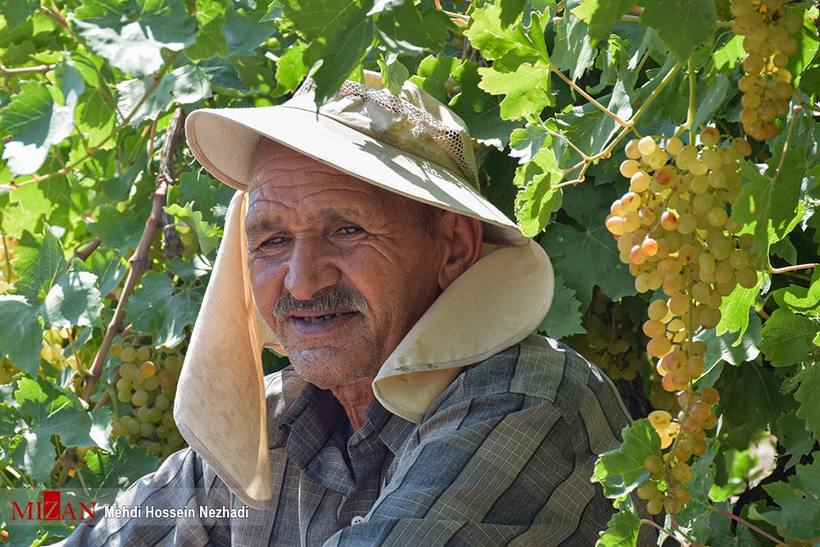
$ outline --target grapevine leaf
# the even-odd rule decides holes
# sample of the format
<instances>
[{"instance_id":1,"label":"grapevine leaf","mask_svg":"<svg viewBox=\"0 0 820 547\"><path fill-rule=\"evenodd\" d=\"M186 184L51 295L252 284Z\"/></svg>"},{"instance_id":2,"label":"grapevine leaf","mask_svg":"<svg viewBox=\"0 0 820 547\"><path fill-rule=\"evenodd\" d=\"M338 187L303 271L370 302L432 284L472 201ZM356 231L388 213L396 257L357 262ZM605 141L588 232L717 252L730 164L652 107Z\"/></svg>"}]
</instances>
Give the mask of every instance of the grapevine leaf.
<instances>
[{"instance_id":1,"label":"grapevine leaf","mask_svg":"<svg viewBox=\"0 0 820 547\"><path fill-rule=\"evenodd\" d=\"M538 42L533 42L520 24L503 25L502 20L502 11L500 7L489 4L473 12L469 29L464 33L476 49L480 50L484 58L501 62L510 69L523 63L534 63L540 61L548 64L549 59L546 55L546 47L543 43L543 33L540 37Z\"/></svg>"},{"instance_id":2,"label":"grapevine leaf","mask_svg":"<svg viewBox=\"0 0 820 547\"><path fill-rule=\"evenodd\" d=\"M563 172L558 166L553 152L549 147L544 147L534 156L532 160L518 168L513 182L518 187L523 189L515 196L515 213L523 233L530 237L540 233L547 224L552 214L561 207L562 195L561 189L555 188L555 184L561 180Z\"/></svg>"},{"instance_id":3,"label":"grapevine leaf","mask_svg":"<svg viewBox=\"0 0 820 547\"><path fill-rule=\"evenodd\" d=\"M820 46L820 41L818 41L818 30L813 17L807 12L804 13L804 23L799 33L795 36L798 48L797 53L791 56L787 68L795 78L795 85L800 85L801 75L812 63ZM807 85L804 89L811 89Z\"/></svg>"},{"instance_id":4,"label":"grapevine leaf","mask_svg":"<svg viewBox=\"0 0 820 547\"><path fill-rule=\"evenodd\" d=\"M389 55L387 60L378 60L383 85L393 94L397 96L400 94L402 87L409 77L409 70L399 61L395 55Z\"/></svg>"},{"instance_id":5,"label":"grapevine leaf","mask_svg":"<svg viewBox=\"0 0 820 547\"><path fill-rule=\"evenodd\" d=\"M524 164L530 161L533 157L542 147L545 143L549 145L551 140L545 128L539 125L528 124L525 128L516 128L510 135L510 150L509 155L519 159L519 163Z\"/></svg>"},{"instance_id":6,"label":"grapevine leaf","mask_svg":"<svg viewBox=\"0 0 820 547\"><path fill-rule=\"evenodd\" d=\"M113 425L112 422L112 412L110 408L104 406L94 410L90 413L92 422L89 435L97 446L109 452L113 450L111 434Z\"/></svg>"},{"instance_id":7,"label":"grapevine leaf","mask_svg":"<svg viewBox=\"0 0 820 547\"><path fill-rule=\"evenodd\" d=\"M0 3L0 12L5 18L9 28L13 28L17 27L26 21L31 15L35 13L40 4L40 0L2 0Z\"/></svg>"},{"instance_id":8,"label":"grapevine leaf","mask_svg":"<svg viewBox=\"0 0 820 547\"><path fill-rule=\"evenodd\" d=\"M582 77L586 70L594 65L596 51L590 39L587 24L567 13L555 26L556 32L555 43L551 57L553 63L562 70L569 70L573 81Z\"/></svg>"},{"instance_id":9,"label":"grapevine leaf","mask_svg":"<svg viewBox=\"0 0 820 547\"><path fill-rule=\"evenodd\" d=\"M437 9L429 9L422 11L422 6L417 6L412 2L405 2L388 12L380 14L376 26L376 32L388 51L393 54L420 55L424 50L440 51L452 26L447 16Z\"/></svg>"},{"instance_id":10,"label":"grapevine leaf","mask_svg":"<svg viewBox=\"0 0 820 547\"><path fill-rule=\"evenodd\" d=\"M14 237L21 237L25 231L34 232L40 232L43 227L43 220L49 217L55 208L55 204L50 200L41 186L32 184L16 189L9 197L9 205L5 207L2 216L3 231Z\"/></svg>"},{"instance_id":11,"label":"grapevine leaf","mask_svg":"<svg viewBox=\"0 0 820 547\"><path fill-rule=\"evenodd\" d=\"M144 225L144 218L132 211L119 212L113 204L106 204L101 206L95 223L89 226L90 232L103 238L105 244L123 251L135 248L139 241L141 232Z\"/></svg>"},{"instance_id":12,"label":"grapevine leaf","mask_svg":"<svg viewBox=\"0 0 820 547\"><path fill-rule=\"evenodd\" d=\"M815 268L809 288L795 285L789 285L788 287L774 291L773 296L779 306L787 308L796 313L807 315L820 315L820 268Z\"/></svg>"},{"instance_id":13,"label":"grapevine leaf","mask_svg":"<svg viewBox=\"0 0 820 547\"><path fill-rule=\"evenodd\" d=\"M636 547L640 528L640 518L634 512L622 509L614 514L610 519L606 529L600 535L597 546L608 547Z\"/></svg>"},{"instance_id":14,"label":"grapevine leaf","mask_svg":"<svg viewBox=\"0 0 820 547\"><path fill-rule=\"evenodd\" d=\"M228 10L225 25L221 28L227 43L227 55L253 55L255 50L273 34L275 27L267 23L258 21L256 17L251 15L243 15L233 10Z\"/></svg>"},{"instance_id":15,"label":"grapevine leaf","mask_svg":"<svg viewBox=\"0 0 820 547\"><path fill-rule=\"evenodd\" d=\"M340 0L285 0L281 2L283 13L292 24L297 33L310 44L304 55L306 65L312 65L321 60L321 65L314 75L316 83L316 100L319 104L335 92L364 57L372 41L374 32L373 20L366 15L372 3L367 0L358 1Z\"/></svg>"},{"instance_id":16,"label":"grapevine leaf","mask_svg":"<svg viewBox=\"0 0 820 547\"><path fill-rule=\"evenodd\" d=\"M643 0L644 8L640 23L654 28L669 50L681 61L686 61L691 53L699 46L712 37L717 21L717 15L713 0Z\"/></svg>"},{"instance_id":17,"label":"grapevine leaf","mask_svg":"<svg viewBox=\"0 0 820 547\"><path fill-rule=\"evenodd\" d=\"M722 303L720 308L721 314L721 319L716 328L716 332L717 336L721 336L727 332L731 333L738 332L737 341L742 338L749 324L749 313L753 306L754 302L762 287L765 281L766 277L760 274L758 276L758 282L753 288L745 288L738 285L734 289L730 294L722 298Z\"/></svg>"},{"instance_id":18,"label":"grapevine leaf","mask_svg":"<svg viewBox=\"0 0 820 547\"><path fill-rule=\"evenodd\" d=\"M143 277L141 288L134 293L125 309L134 331L151 334L154 338L155 344L173 348L185 339L184 329L195 321L202 299L202 292L199 288L176 287L167 275L156 272L149 272Z\"/></svg>"},{"instance_id":19,"label":"grapevine leaf","mask_svg":"<svg viewBox=\"0 0 820 547\"><path fill-rule=\"evenodd\" d=\"M185 224L193 230L196 235L200 250L203 254L208 255L217 248L221 237L221 230L217 227L209 224L203 220L202 212L193 210L193 203L188 202L184 207L177 204L174 204L165 208L166 213Z\"/></svg>"},{"instance_id":20,"label":"grapevine leaf","mask_svg":"<svg viewBox=\"0 0 820 547\"><path fill-rule=\"evenodd\" d=\"M16 366L30 375L36 376L39 363L42 340L42 330L38 322L39 306L32 305L28 299L22 296L0 295L0 354L7 355Z\"/></svg>"},{"instance_id":21,"label":"grapevine leaf","mask_svg":"<svg viewBox=\"0 0 820 547\"><path fill-rule=\"evenodd\" d=\"M589 34L594 46L595 42L606 40L610 34L615 23L619 21L620 17L637 4L636 0L582 0L579 6L571 10L572 14L587 23L589 27Z\"/></svg>"},{"instance_id":22,"label":"grapevine leaf","mask_svg":"<svg viewBox=\"0 0 820 547\"><path fill-rule=\"evenodd\" d=\"M580 304L576 298L573 290L567 286L561 275L555 277L555 293L549 310L538 329L542 333L556 339L560 339L575 334L587 332L582 323L582 312L579 308Z\"/></svg>"},{"instance_id":23,"label":"grapevine leaf","mask_svg":"<svg viewBox=\"0 0 820 547\"><path fill-rule=\"evenodd\" d=\"M760 342L761 322L756 314L750 312L749 325L740 338L732 333L727 333L717 336L714 329L704 330L694 337L706 343L707 349L705 357L706 369L708 370L720 361L724 361L734 366L738 366L745 362L754 360L760 353L758 346Z\"/></svg>"},{"instance_id":24,"label":"grapevine leaf","mask_svg":"<svg viewBox=\"0 0 820 547\"><path fill-rule=\"evenodd\" d=\"M757 535L745 526L737 526L735 532L731 529L735 521L714 511L711 518L711 533L709 539L705 544L711 547L760 547L760 543ZM714 504L730 513L732 512L732 507L726 503Z\"/></svg>"},{"instance_id":25,"label":"grapevine leaf","mask_svg":"<svg viewBox=\"0 0 820 547\"><path fill-rule=\"evenodd\" d=\"M818 350L813 344L813 339L820 330L820 318L812 318L794 314L786 309L780 308L774 311L761 330L761 338L760 349L772 364L779 367L793 365L802 361L807 361L811 359L812 352Z\"/></svg>"},{"instance_id":26,"label":"grapevine leaf","mask_svg":"<svg viewBox=\"0 0 820 547\"><path fill-rule=\"evenodd\" d=\"M160 462L158 458L147 453L145 448L138 446L131 446L126 438L120 437L113 442L113 453L98 451L87 451L85 463L89 472L88 485L93 498L100 504L109 504L113 502L117 492L125 488L141 477L156 470Z\"/></svg>"},{"instance_id":27,"label":"grapevine leaf","mask_svg":"<svg viewBox=\"0 0 820 547\"><path fill-rule=\"evenodd\" d=\"M721 394L720 412L723 416L726 435L726 443L730 446L744 451L759 432L767 429L783 412L790 411L796 406L794 400L780 392L781 379L768 369L755 363L745 363L735 367L724 367L720 376L714 386Z\"/></svg>"},{"instance_id":28,"label":"grapevine leaf","mask_svg":"<svg viewBox=\"0 0 820 547\"><path fill-rule=\"evenodd\" d=\"M820 393L820 369L816 362L811 364L808 368L800 373L800 385L794 395L795 399L800 403L800 407L796 410L796 416L804 420L809 431L811 431L815 438L820 439L820 405L817 404L817 394Z\"/></svg>"},{"instance_id":29,"label":"grapevine leaf","mask_svg":"<svg viewBox=\"0 0 820 547\"><path fill-rule=\"evenodd\" d=\"M660 456L660 443L659 439L646 418L634 422L622 430L623 443L617 448L601 455L596 462L592 479L601 484L605 495L610 498L620 497L629 493L640 485L649 476L649 472L644 469L644 461L647 456L652 455Z\"/></svg>"},{"instance_id":30,"label":"grapevine leaf","mask_svg":"<svg viewBox=\"0 0 820 547\"><path fill-rule=\"evenodd\" d=\"M745 59L746 55L742 45L743 37L738 35L733 37L725 44L721 47L717 49L713 55L713 61L717 70L729 72L733 71L737 65Z\"/></svg>"},{"instance_id":31,"label":"grapevine leaf","mask_svg":"<svg viewBox=\"0 0 820 547\"><path fill-rule=\"evenodd\" d=\"M15 286L17 293L28 297L32 301L43 298L66 267L66 263L63 250L59 240L50 230L44 230L44 235L42 243L38 243L30 233L25 232L16 250L16 255L13 264L20 278Z\"/></svg>"},{"instance_id":32,"label":"grapevine leaf","mask_svg":"<svg viewBox=\"0 0 820 547\"><path fill-rule=\"evenodd\" d=\"M45 317L47 324L64 328L69 328L75 326L93 326L99 318L99 314L102 307L101 296L96 286L97 276L89 272L71 271L62 276L56 284L52 286L45 299L44 307Z\"/></svg>"},{"instance_id":33,"label":"grapevine leaf","mask_svg":"<svg viewBox=\"0 0 820 547\"><path fill-rule=\"evenodd\" d=\"M453 97L449 104L453 111L461 117L468 126L471 137L484 145L493 146L500 150L507 145L511 131L518 126L521 122L503 120L500 115L500 107L496 98L479 88L480 77L477 64L470 61L464 61L452 71L453 78L460 87L462 91Z\"/></svg>"},{"instance_id":34,"label":"grapevine leaf","mask_svg":"<svg viewBox=\"0 0 820 547\"><path fill-rule=\"evenodd\" d=\"M10 171L16 175L30 174L36 172L45 161L50 147L69 136L74 126L74 111L78 98L84 89L84 83L78 71L69 64L63 63L57 73L58 79L62 82L63 103L56 102L47 87L35 82L27 82L21 86L21 90L4 110L0 122L0 133L8 139L3 150L3 159L7 160Z\"/></svg>"},{"instance_id":35,"label":"grapevine leaf","mask_svg":"<svg viewBox=\"0 0 820 547\"><path fill-rule=\"evenodd\" d=\"M721 74L718 74L710 78L700 86L696 114L693 123L695 127L699 127L707 123L714 115L722 104L725 104L734 97L735 93L730 84L729 78Z\"/></svg>"},{"instance_id":36,"label":"grapevine leaf","mask_svg":"<svg viewBox=\"0 0 820 547\"><path fill-rule=\"evenodd\" d=\"M696 459L692 465L692 479L685 484L691 494L692 500L686 504L678 516L678 525L686 532L688 537L698 543L705 543L710 533L712 512L710 507L709 492L714 482L715 469L713 463L715 456L715 446L710 446L706 453Z\"/></svg>"},{"instance_id":37,"label":"grapevine leaf","mask_svg":"<svg viewBox=\"0 0 820 547\"><path fill-rule=\"evenodd\" d=\"M564 277L568 286L574 290L581 303L581 309L586 309L591 301L593 286L598 285L607 296L616 301L622 297L635 294L634 282L626 266L620 262L616 247L610 235L602 225L588 226L582 231L561 223L554 223L539 241L550 256L556 272Z\"/></svg>"},{"instance_id":38,"label":"grapevine leaf","mask_svg":"<svg viewBox=\"0 0 820 547\"><path fill-rule=\"evenodd\" d=\"M815 437L807 429L807 425L805 421L799 418L794 414L784 414L777 420L775 432L779 443L783 448L782 455L789 455L789 461L785 464L784 469L788 470L796 465L804 455L810 453L815 443ZM812 409L807 412L814 411Z\"/></svg>"},{"instance_id":39,"label":"grapevine leaf","mask_svg":"<svg viewBox=\"0 0 820 547\"><path fill-rule=\"evenodd\" d=\"M448 83L456 68L462 66L457 59L447 56L433 56L431 55L426 57L420 62L415 74L410 77L410 81L443 103L448 103L450 99L447 89ZM490 98L494 103L494 99Z\"/></svg>"},{"instance_id":40,"label":"grapevine leaf","mask_svg":"<svg viewBox=\"0 0 820 547\"><path fill-rule=\"evenodd\" d=\"M305 63L304 55L309 45L301 41L297 43L288 48L278 61L276 68L277 93L282 94L291 92L297 89L307 73L310 67Z\"/></svg>"},{"instance_id":41,"label":"grapevine leaf","mask_svg":"<svg viewBox=\"0 0 820 547\"><path fill-rule=\"evenodd\" d=\"M761 516L767 521L778 527L783 527L785 537L808 541L820 536L820 460L816 459L811 465L796 465L796 473L789 478L788 482L781 482L765 485L764 488L780 509L761 512Z\"/></svg>"},{"instance_id":42,"label":"grapevine leaf","mask_svg":"<svg viewBox=\"0 0 820 547\"><path fill-rule=\"evenodd\" d=\"M135 79L122 81L116 86L119 93L118 109L122 116L132 116L130 120L131 125L138 125L147 119L154 119L169 108L173 103L184 104L194 103L210 96L210 86L205 71L194 65L187 65L174 70L163 77L155 90L141 103L151 85L150 80Z\"/></svg>"},{"instance_id":43,"label":"grapevine leaf","mask_svg":"<svg viewBox=\"0 0 820 547\"><path fill-rule=\"evenodd\" d=\"M132 0L109 0L105 2L86 3L76 10L76 18L71 19L79 35L85 39L92 51L104 58L114 67L136 76L147 76L159 70L163 64L162 50L180 51L195 40L195 22L187 14L183 3L179 0L165 0L161 2L151 2Z\"/></svg>"},{"instance_id":44,"label":"grapevine leaf","mask_svg":"<svg viewBox=\"0 0 820 547\"><path fill-rule=\"evenodd\" d=\"M479 68L478 71L481 76L480 88L494 95L506 95L501 103L501 118L507 120L519 119L538 114L547 106L555 103L550 93L550 72L547 66L540 64L521 64L513 72L499 71L493 67Z\"/></svg>"},{"instance_id":45,"label":"grapevine leaf","mask_svg":"<svg viewBox=\"0 0 820 547\"><path fill-rule=\"evenodd\" d=\"M373 16L381 13L390 11L403 4L407 1L405 0L375 0L373 6L367 14L369 16Z\"/></svg>"}]
</instances>

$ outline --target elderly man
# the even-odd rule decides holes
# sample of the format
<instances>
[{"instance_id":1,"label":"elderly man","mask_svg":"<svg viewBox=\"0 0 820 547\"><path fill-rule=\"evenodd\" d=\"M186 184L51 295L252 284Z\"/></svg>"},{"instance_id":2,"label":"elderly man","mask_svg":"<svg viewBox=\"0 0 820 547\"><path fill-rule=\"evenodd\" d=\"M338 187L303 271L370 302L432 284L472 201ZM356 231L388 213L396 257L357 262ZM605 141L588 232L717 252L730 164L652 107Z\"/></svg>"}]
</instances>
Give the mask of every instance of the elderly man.
<instances>
[{"instance_id":1,"label":"elderly man","mask_svg":"<svg viewBox=\"0 0 820 547\"><path fill-rule=\"evenodd\" d=\"M612 513L611 505L590 481L596 454L612 447L629 418L612 384L597 369L567 347L532 333L549 309L554 277L545 252L479 194L472 148L463 122L439 102L408 82L399 98L382 89L378 77L368 73L365 84L349 82L317 111L310 80L284 105L269 108L196 111L187 120L188 141L196 157L213 175L238 190L226 218L225 235L186 358L174 409L179 428L191 447L172 455L156 472L140 480L117 500L122 508L142 507L138 519L103 515L80 525L67 545L559 545L593 545ZM262 379L260 355L265 345L288 355L290 367Z\"/></svg>"}]
</instances>

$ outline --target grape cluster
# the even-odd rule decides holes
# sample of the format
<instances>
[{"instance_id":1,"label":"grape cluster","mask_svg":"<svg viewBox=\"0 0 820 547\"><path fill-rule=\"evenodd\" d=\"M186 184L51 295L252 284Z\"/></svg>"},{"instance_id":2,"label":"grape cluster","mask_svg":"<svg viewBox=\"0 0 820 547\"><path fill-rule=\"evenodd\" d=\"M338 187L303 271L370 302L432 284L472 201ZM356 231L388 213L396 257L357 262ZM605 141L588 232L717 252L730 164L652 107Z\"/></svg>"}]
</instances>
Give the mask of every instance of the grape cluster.
<instances>
[{"instance_id":1,"label":"grape cluster","mask_svg":"<svg viewBox=\"0 0 820 547\"><path fill-rule=\"evenodd\" d=\"M642 330L649 339L646 352L657 360L655 367L664 391L678 394L676 403L681 409L675 420L666 409L650 413L649 420L659 437L663 456L649 456L644 463L652 478L638 489L639 496L646 499L649 513L677 513L689 500L690 494L684 484L692 477L688 459L706 452L706 431L715 427L717 420L710 407L720 398L716 390L708 388L696 394L692 383L704 374L706 344L693 338L699 328L714 328L721 319L721 300L739 286L752 289L758 282L757 272L762 266L762 258L751 250L753 236L739 233L741 227L729 218L729 208L740 193L739 161L752 152L747 141L739 139L721 141L720 133L714 128L705 128L694 144L685 144L675 136L660 141L650 136L628 142L625 148L627 158L620 166L621 174L630 180L628 192L612 204L606 226L617 242L621 260L628 264L638 292L662 291L664 297L654 299L649 305Z\"/></svg>"},{"instance_id":2,"label":"grape cluster","mask_svg":"<svg viewBox=\"0 0 820 547\"><path fill-rule=\"evenodd\" d=\"M797 50L797 42L792 36L802 26L802 20L797 10L791 7L786 0L735 0L730 4L733 17L732 29L735 34L743 36L743 46L747 54L743 67L745 73L737 85L743 94L741 122L746 133L755 139L761 141L775 138L779 131L774 122L775 118L784 116L788 113L789 101L793 93L792 75L788 69L789 59Z\"/></svg>"},{"instance_id":3,"label":"grape cluster","mask_svg":"<svg viewBox=\"0 0 820 547\"><path fill-rule=\"evenodd\" d=\"M596 291L591 304L583 321L583 325L587 332L573 336L567 341L582 355L599 366L612 379L633 380L645 361L639 349L643 343L639 329L628 315L624 306L619 303L611 302L601 291Z\"/></svg>"},{"instance_id":4,"label":"grape cluster","mask_svg":"<svg viewBox=\"0 0 820 547\"><path fill-rule=\"evenodd\" d=\"M679 404L684 410L678 414L678 419L674 420L669 412L662 410L652 411L647 418L659 437L661 449L672 448L661 456L653 455L647 456L643 463L644 469L650 473L650 478L637 489L638 496L647 501L647 511L654 516L664 510L668 513L675 514L691 499L691 493L685 485L692 477L692 471L688 462L692 456L700 456L706 453L706 430L716 428L717 420L711 407L719 401L719 393L713 388L709 387L696 394L690 391L685 391L679 395Z\"/></svg>"},{"instance_id":5,"label":"grape cluster","mask_svg":"<svg viewBox=\"0 0 820 547\"><path fill-rule=\"evenodd\" d=\"M166 457L183 446L184 442L175 424L172 407L177 381L182 365L182 356L175 353L167 354L157 359L153 356L150 347L143 345L138 347L113 345L110 354L122 362L119 368L119 378L116 382L116 386L119 415L113 426L112 437L127 436L132 443L144 446L149 453Z\"/></svg>"}]
</instances>

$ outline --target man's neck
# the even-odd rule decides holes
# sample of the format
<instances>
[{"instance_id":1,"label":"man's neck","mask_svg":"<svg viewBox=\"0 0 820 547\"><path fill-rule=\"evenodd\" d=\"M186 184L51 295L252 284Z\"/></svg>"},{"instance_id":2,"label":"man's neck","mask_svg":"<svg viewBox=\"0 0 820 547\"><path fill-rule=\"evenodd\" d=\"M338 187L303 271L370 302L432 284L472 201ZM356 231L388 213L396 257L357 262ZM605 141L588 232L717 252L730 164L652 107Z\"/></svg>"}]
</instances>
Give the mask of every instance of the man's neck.
<instances>
[{"instance_id":1,"label":"man's neck","mask_svg":"<svg viewBox=\"0 0 820 547\"><path fill-rule=\"evenodd\" d=\"M354 432L362 427L366 421L365 412L374 399L374 395L371 386L372 382L372 378L363 378L363 379L344 385L331 388L332 392L344 409Z\"/></svg>"}]
</instances>

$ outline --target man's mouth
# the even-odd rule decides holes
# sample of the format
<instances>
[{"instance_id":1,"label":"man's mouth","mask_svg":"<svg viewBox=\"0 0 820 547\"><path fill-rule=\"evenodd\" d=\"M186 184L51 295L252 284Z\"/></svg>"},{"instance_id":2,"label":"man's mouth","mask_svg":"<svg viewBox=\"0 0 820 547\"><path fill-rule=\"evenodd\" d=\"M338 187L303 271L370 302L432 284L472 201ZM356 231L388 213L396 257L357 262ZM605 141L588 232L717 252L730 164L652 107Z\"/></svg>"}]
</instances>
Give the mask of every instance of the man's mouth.
<instances>
[{"instance_id":1,"label":"man's mouth","mask_svg":"<svg viewBox=\"0 0 820 547\"><path fill-rule=\"evenodd\" d=\"M316 316L305 316L301 317L293 316L293 320L294 319L305 322L311 324L325 322L344 316L352 315L358 312L337 312L333 313Z\"/></svg>"},{"instance_id":2,"label":"man's mouth","mask_svg":"<svg viewBox=\"0 0 820 547\"><path fill-rule=\"evenodd\" d=\"M291 312L288 317L292 322L296 329L306 334L326 332L329 329L339 326L344 323L349 319L358 314L359 312L348 310L335 310L327 313L317 312L309 312L301 311Z\"/></svg>"}]
</instances>

